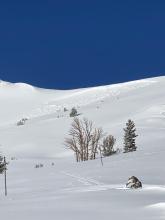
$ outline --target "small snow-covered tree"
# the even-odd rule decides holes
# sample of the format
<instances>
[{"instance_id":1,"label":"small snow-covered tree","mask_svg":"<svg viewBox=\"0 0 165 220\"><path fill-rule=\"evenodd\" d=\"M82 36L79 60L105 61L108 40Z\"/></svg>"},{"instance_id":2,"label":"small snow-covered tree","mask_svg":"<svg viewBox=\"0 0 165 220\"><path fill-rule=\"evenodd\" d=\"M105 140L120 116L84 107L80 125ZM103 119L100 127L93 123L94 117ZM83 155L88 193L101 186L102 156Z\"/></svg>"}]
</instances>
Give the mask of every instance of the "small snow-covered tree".
<instances>
[{"instance_id":1,"label":"small snow-covered tree","mask_svg":"<svg viewBox=\"0 0 165 220\"><path fill-rule=\"evenodd\" d=\"M0 157L0 174L3 174L6 168L6 162L5 164L4 159L1 155Z\"/></svg>"},{"instance_id":2,"label":"small snow-covered tree","mask_svg":"<svg viewBox=\"0 0 165 220\"><path fill-rule=\"evenodd\" d=\"M6 162L6 158L1 156L0 154L0 174L4 174L5 186L5 196L7 196L7 181L6 176L7 164L9 163Z\"/></svg>"},{"instance_id":3,"label":"small snow-covered tree","mask_svg":"<svg viewBox=\"0 0 165 220\"><path fill-rule=\"evenodd\" d=\"M114 147L116 140L114 137L115 136L109 135L103 139L102 150L102 155L105 157L109 156L117 152L116 151L114 148Z\"/></svg>"},{"instance_id":4,"label":"small snow-covered tree","mask_svg":"<svg viewBox=\"0 0 165 220\"><path fill-rule=\"evenodd\" d=\"M124 128L124 133L125 131L124 138L124 153L133 152L131 151L136 151L137 147L135 142L136 138L138 135L136 134L136 130L135 125L133 121L129 119L127 123L126 124L126 128Z\"/></svg>"},{"instance_id":5,"label":"small snow-covered tree","mask_svg":"<svg viewBox=\"0 0 165 220\"><path fill-rule=\"evenodd\" d=\"M76 117L78 114L77 110L74 106L71 110L70 115L70 117Z\"/></svg>"}]
</instances>

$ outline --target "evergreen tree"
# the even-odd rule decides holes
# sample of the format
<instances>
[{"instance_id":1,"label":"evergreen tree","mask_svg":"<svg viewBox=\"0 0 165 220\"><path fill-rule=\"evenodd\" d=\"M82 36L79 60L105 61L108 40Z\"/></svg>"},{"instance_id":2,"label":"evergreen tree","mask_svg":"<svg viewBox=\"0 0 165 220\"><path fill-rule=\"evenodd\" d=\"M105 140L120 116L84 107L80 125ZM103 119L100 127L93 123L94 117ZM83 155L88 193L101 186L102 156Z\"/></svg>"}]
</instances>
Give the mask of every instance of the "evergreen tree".
<instances>
[{"instance_id":1,"label":"evergreen tree","mask_svg":"<svg viewBox=\"0 0 165 220\"><path fill-rule=\"evenodd\" d=\"M0 156L0 174L4 173L4 172L6 168L6 162L5 164L4 160L2 156Z\"/></svg>"},{"instance_id":2,"label":"evergreen tree","mask_svg":"<svg viewBox=\"0 0 165 220\"><path fill-rule=\"evenodd\" d=\"M133 121L129 119L127 123L126 124L126 128L124 128L124 133L125 131L124 138L124 153L133 152L131 151L136 151L137 147L135 141L135 140L138 135L136 135L136 130L135 125Z\"/></svg>"},{"instance_id":3,"label":"evergreen tree","mask_svg":"<svg viewBox=\"0 0 165 220\"><path fill-rule=\"evenodd\" d=\"M70 115L70 117L76 117L78 114L77 110L74 106L71 110Z\"/></svg>"}]
</instances>

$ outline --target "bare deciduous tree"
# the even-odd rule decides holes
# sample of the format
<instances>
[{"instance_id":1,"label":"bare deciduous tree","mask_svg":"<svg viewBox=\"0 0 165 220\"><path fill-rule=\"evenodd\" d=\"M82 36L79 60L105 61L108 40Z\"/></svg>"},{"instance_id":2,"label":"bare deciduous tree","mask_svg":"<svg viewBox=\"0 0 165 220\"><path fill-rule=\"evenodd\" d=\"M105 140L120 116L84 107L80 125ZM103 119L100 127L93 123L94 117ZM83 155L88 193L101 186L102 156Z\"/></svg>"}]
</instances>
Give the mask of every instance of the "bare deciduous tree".
<instances>
[{"instance_id":1,"label":"bare deciduous tree","mask_svg":"<svg viewBox=\"0 0 165 220\"><path fill-rule=\"evenodd\" d=\"M100 141L103 135L103 132L101 128L93 128L93 123L87 119L85 118L82 120L78 119L80 118L75 117L73 120L73 123L71 124L71 128L69 132L69 136L71 137L65 139L65 145L75 153L76 159L77 162L81 161L85 161L91 159L96 159L96 156L98 152L98 148L100 143Z\"/></svg>"},{"instance_id":2,"label":"bare deciduous tree","mask_svg":"<svg viewBox=\"0 0 165 220\"><path fill-rule=\"evenodd\" d=\"M100 145L100 143L99 143L101 139L103 136L103 132L102 128L95 128L93 134L91 138L91 148L90 153L91 151L90 159L93 160L91 159L96 159L96 155L98 152L98 148Z\"/></svg>"}]
</instances>

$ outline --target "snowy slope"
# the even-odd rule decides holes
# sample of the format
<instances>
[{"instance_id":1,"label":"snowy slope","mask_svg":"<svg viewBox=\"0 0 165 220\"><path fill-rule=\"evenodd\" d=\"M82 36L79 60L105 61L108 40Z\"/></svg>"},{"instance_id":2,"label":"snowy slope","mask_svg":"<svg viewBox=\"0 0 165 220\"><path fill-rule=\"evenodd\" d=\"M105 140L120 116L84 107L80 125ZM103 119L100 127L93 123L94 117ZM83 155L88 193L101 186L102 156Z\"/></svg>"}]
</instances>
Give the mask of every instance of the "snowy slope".
<instances>
[{"instance_id":1,"label":"snowy slope","mask_svg":"<svg viewBox=\"0 0 165 220\"><path fill-rule=\"evenodd\" d=\"M165 77L157 77L148 79L113 85L65 91L40 89L26 84L20 83L13 84L2 81L0 83L0 135L1 151L6 154L9 160L11 156L19 159L10 162L8 173L8 179L9 197L3 198L3 192L1 188L0 207L2 215L5 219L63 219L146 219L165 219L165 191L164 164L165 150L164 146L165 136ZM135 121L139 136L137 140L138 151L130 154L120 154L104 159L104 166L102 167L99 160L76 164L72 153L64 147L64 139L66 136L72 120L69 116L69 112L74 105L78 110L82 117L86 117L94 121L95 125L103 128L106 132L114 135L117 139L117 143L116 147L122 148L123 127L129 118ZM137 175L144 184L143 189L133 191L125 189L125 184L129 176ZM29 118L25 125L16 127L16 123L23 117ZM34 169L34 165L40 162L45 164L44 168L40 169ZM0 175L0 186L3 186L3 179ZM69 111L63 112L65 106ZM50 166L53 161L55 166Z\"/></svg>"}]
</instances>

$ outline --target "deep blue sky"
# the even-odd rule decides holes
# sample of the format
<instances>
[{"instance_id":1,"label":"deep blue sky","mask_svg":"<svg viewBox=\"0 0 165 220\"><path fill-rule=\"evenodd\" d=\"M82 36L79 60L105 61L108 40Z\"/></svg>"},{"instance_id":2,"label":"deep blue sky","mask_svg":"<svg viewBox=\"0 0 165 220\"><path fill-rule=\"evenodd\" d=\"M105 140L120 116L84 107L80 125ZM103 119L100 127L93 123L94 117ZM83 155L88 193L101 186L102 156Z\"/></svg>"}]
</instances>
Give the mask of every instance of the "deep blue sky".
<instances>
[{"instance_id":1,"label":"deep blue sky","mask_svg":"<svg viewBox=\"0 0 165 220\"><path fill-rule=\"evenodd\" d=\"M165 73L165 0L102 0L39 0L5 0L0 2L0 79L15 82L26 82L41 87L65 89L70 88L85 87L89 86L107 84L137 79L161 75Z\"/></svg>"}]
</instances>

